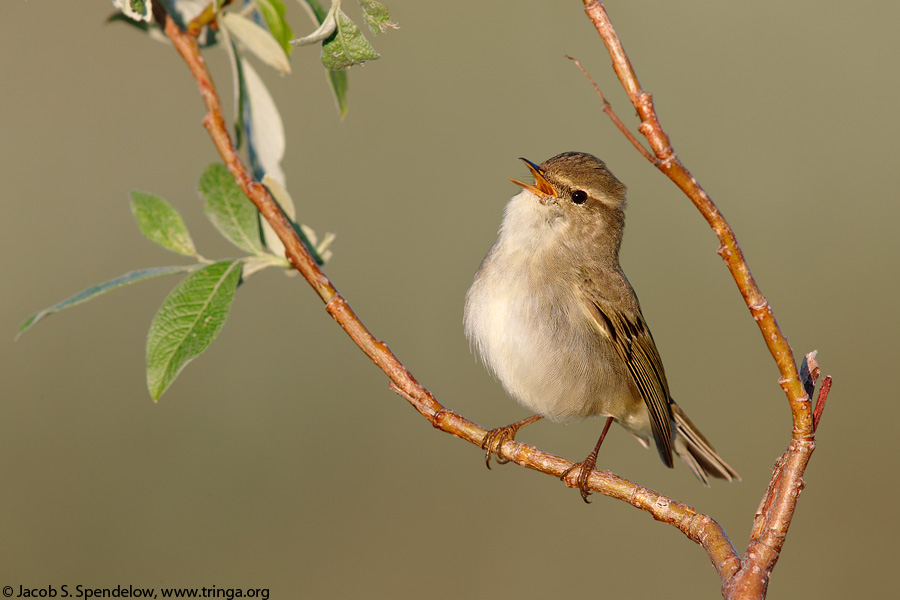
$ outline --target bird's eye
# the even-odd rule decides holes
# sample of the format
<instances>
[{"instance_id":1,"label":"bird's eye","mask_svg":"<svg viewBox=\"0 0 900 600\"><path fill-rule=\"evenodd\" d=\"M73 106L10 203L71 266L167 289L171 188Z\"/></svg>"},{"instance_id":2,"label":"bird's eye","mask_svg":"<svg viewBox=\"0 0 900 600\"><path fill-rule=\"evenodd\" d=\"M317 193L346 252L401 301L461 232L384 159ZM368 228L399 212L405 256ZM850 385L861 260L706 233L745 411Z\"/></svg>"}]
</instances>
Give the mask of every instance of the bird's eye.
<instances>
[{"instance_id":1,"label":"bird's eye","mask_svg":"<svg viewBox=\"0 0 900 600\"><path fill-rule=\"evenodd\" d=\"M578 204L584 204L587 199L587 195L585 191L581 190L574 190L571 194L571 199L573 203Z\"/></svg>"}]
</instances>

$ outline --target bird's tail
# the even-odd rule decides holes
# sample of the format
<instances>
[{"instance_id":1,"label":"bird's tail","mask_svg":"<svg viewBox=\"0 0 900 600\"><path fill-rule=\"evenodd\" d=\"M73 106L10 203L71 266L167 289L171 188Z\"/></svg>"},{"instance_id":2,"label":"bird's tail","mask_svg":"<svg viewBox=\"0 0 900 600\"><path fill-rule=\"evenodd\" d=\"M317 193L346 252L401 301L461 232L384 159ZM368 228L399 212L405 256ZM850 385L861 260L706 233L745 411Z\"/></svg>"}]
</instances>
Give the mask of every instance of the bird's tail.
<instances>
[{"instance_id":1,"label":"bird's tail","mask_svg":"<svg viewBox=\"0 0 900 600\"><path fill-rule=\"evenodd\" d=\"M708 477L710 476L731 481L741 479L737 472L722 459L712 446L674 401L671 406L677 433L675 445L675 452L681 458L704 485L709 486Z\"/></svg>"}]
</instances>

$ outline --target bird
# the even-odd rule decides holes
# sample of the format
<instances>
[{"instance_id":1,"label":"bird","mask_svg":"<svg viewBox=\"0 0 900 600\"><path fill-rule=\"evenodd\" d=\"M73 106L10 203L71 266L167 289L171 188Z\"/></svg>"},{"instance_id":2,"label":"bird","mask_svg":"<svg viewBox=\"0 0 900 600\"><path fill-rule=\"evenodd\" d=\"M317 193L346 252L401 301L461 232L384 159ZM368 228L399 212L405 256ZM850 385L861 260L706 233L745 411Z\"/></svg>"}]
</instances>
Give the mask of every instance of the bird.
<instances>
[{"instance_id":1,"label":"bird","mask_svg":"<svg viewBox=\"0 0 900 600\"><path fill-rule=\"evenodd\" d=\"M563 424L591 417L607 417L606 425L592 454L562 474L564 480L574 468L581 469L576 481L585 502L589 502L588 478L595 467L599 449L613 420L634 435L646 448L653 442L663 463L672 469L676 454L705 486L711 477L732 481L740 479L671 397L662 361L633 289L620 266L619 257L625 222L626 188L597 156L581 152L564 152L538 165L521 157L534 179L534 185L510 179L523 189L507 203L497 239L481 264L466 295L464 314L465 333L479 358L512 398L535 414L530 418L489 431L482 444L489 469L492 452L502 464L499 449L505 441L513 439L520 428L542 418Z\"/></svg>"}]
</instances>

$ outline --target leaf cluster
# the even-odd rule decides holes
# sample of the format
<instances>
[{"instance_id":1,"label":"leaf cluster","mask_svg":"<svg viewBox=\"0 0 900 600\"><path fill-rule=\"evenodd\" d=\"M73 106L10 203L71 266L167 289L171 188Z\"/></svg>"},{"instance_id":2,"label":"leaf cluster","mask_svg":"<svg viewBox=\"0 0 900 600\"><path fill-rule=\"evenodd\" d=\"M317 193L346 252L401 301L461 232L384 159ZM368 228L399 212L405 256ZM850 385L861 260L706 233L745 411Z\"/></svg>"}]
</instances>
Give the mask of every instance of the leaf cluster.
<instances>
[{"instance_id":1,"label":"leaf cluster","mask_svg":"<svg viewBox=\"0 0 900 600\"><path fill-rule=\"evenodd\" d=\"M115 289L159 276L183 273L189 273L167 296L151 321L146 344L146 368L148 389L152 398L157 401L187 364L202 353L216 339L229 314L238 286L255 272L268 267L290 268L279 241L261 228L259 213L239 188L224 165L213 162L200 175L198 189L207 218L225 239L247 254L241 257L211 261L199 253L180 213L166 200L150 192L136 191L131 192L131 208L140 230L147 239L170 251L197 260L194 264L156 267L136 270L88 288L27 318L20 327L17 338L46 317ZM296 229L304 232L303 238L320 263L329 256L327 248L334 238L330 233L318 246L314 231L293 221L293 202L283 189L272 181L270 190Z\"/></svg>"},{"instance_id":2,"label":"leaf cluster","mask_svg":"<svg viewBox=\"0 0 900 600\"><path fill-rule=\"evenodd\" d=\"M318 0L297 0L319 27L310 35L296 40L287 19L283 0L112 0L118 12L108 20L127 23L155 38L168 43L153 21L169 15L203 47L223 45L231 60L235 101L234 131L238 149L246 141L247 154L254 176L266 186L297 233L320 266L329 258L333 234L328 233L320 243L314 230L297 222L293 202L287 191L281 165L286 145L280 112L262 80L248 59L249 55L283 74L290 73L290 57L294 46L321 42L321 58L342 119L347 112L348 68L380 57L359 29L341 8L341 0L333 0L327 11ZM224 164L210 164L200 176L198 189L206 216L223 237L246 255L212 261L200 255L180 213L167 200L143 190L131 192L131 209L144 236L164 249L194 259L196 263L139 269L95 285L28 317L20 327L16 339L48 316L118 288L165 275L188 274L167 296L151 321L146 344L147 387L153 399L157 401L189 362L201 354L218 336L230 312L237 288L254 272L273 266L289 269L282 243L240 189ZM374 0L358 0L362 15L373 34L395 27L386 6Z\"/></svg>"},{"instance_id":3,"label":"leaf cluster","mask_svg":"<svg viewBox=\"0 0 900 600\"><path fill-rule=\"evenodd\" d=\"M296 0L317 27L311 34L296 39L288 21L284 0L246 0L242 2L229 0L112 0L117 10L108 21L128 23L161 41L166 39L153 25L153 2L159 2L175 20L198 38L203 47L219 44L224 39L226 46L235 45L229 52L252 56L283 74L290 73L290 58L293 47L321 43L320 60L325 69L341 118L345 117L348 106L348 69L381 57L353 20L343 11L342 0L333 0L327 10L319 0ZM379 34L397 27L385 5L377 0L358 0L361 16L372 34ZM256 81L251 88L241 78L241 70L235 69L235 94L250 94L257 86Z\"/></svg>"}]
</instances>

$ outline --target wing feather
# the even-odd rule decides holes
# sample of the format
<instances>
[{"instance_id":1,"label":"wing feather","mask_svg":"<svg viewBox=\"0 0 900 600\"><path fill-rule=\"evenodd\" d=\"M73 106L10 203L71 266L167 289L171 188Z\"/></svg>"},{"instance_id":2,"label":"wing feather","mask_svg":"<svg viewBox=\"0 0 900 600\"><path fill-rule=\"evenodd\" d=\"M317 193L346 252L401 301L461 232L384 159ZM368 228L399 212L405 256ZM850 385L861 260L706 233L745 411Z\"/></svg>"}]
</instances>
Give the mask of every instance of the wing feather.
<instances>
[{"instance_id":1,"label":"wing feather","mask_svg":"<svg viewBox=\"0 0 900 600\"><path fill-rule=\"evenodd\" d=\"M673 467L674 434L672 427L673 418L669 390L661 360L652 336L638 307L635 319L592 299L590 312L594 315L598 325L611 342L627 367L648 409L653 435L661 458L668 467Z\"/></svg>"}]
</instances>

